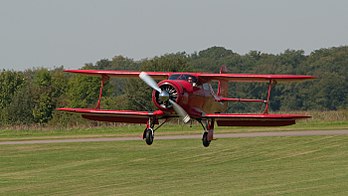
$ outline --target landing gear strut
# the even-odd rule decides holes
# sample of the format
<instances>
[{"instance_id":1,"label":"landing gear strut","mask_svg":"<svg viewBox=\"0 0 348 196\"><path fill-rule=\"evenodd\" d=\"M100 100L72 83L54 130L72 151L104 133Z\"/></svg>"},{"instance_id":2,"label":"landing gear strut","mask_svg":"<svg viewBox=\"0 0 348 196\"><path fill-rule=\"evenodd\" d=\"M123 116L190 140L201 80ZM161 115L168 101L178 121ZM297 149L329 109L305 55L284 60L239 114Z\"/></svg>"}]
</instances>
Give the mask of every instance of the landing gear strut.
<instances>
[{"instance_id":1,"label":"landing gear strut","mask_svg":"<svg viewBox=\"0 0 348 196\"><path fill-rule=\"evenodd\" d=\"M214 123L214 119L208 119L205 121L205 125L201 122L203 121L199 121L202 126L204 130L203 136L202 138L202 142L204 147L208 147L213 139Z\"/></svg>"},{"instance_id":2,"label":"landing gear strut","mask_svg":"<svg viewBox=\"0 0 348 196\"><path fill-rule=\"evenodd\" d=\"M146 144L151 145L153 143L154 139L154 132L169 120L167 119L165 119L156 129L154 128L155 124L158 124L158 119L154 117L150 118L149 117L148 123L147 121L146 127L143 133L143 139L145 140Z\"/></svg>"},{"instance_id":3,"label":"landing gear strut","mask_svg":"<svg viewBox=\"0 0 348 196\"><path fill-rule=\"evenodd\" d=\"M154 137L154 128L153 130L156 120L155 118L149 118L148 123L147 121L146 127L143 133L143 139L145 140L146 144L151 145L153 143Z\"/></svg>"}]
</instances>

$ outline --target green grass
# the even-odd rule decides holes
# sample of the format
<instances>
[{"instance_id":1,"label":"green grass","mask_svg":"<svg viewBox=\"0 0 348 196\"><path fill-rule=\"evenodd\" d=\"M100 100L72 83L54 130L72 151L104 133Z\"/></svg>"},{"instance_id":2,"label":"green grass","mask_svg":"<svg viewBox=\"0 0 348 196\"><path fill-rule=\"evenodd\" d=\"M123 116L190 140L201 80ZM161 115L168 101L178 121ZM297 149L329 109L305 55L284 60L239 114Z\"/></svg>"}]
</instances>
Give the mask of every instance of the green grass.
<instances>
[{"instance_id":1,"label":"green grass","mask_svg":"<svg viewBox=\"0 0 348 196\"><path fill-rule=\"evenodd\" d=\"M348 195L348 136L311 136L309 137L275 137L255 138L219 139L213 142L209 148L202 147L200 140L158 140L151 146L147 146L141 141L46 144L28 145L2 145L0 149L0 193L4 195L94 195L175 195L183 194L190 195L295 195Z\"/></svg>"},{"instance_id":2,"label":"green grass","mask_svg":"<svg viewBox=\"0 0 348 196\"><path fill-rule=\"evenodd\" d=\"M0 130L0 141L17 140L49 139L79 138L104 137L113 137L136 136L141 136L146 125L124 125L122 126L94 127L90 128L57 129L44 128L20 130L12 129L6 129ZM216 127L216 133L229 133L252 132L284 131L305 130L315 130L348 129L348 121L315 121L301 121L297 124L291 126L279 127ZM157 136L162 135L173 135L194 134L198 134L202 133L202 128L199 124L195 123L191 128L190 125L167 124L160 128L156 133Z\"/></svg>"}]
</instances>

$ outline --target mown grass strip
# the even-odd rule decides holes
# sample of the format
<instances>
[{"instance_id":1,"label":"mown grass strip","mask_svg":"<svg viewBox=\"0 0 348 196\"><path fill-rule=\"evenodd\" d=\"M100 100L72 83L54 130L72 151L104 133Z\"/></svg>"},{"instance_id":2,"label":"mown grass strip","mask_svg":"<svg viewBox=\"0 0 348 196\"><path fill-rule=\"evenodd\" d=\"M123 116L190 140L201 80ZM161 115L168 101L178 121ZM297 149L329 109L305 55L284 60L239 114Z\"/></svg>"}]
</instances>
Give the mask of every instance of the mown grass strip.
<instances>
[{"instance_id":1,"label":"mown grass strip","mask_svg":"<svg viewBox=\"0 0 348 196\"><path fill-rule=\"evenodd\" d=\"M348 195L348 136L309 136L303 137L240 138L236 139L221 139L214 141L209 148L202 148L200 140L159 140L151 146L146 146L142 141L112 142L104 142L28 145L4 145L0 150L0 192L5 195L11 195L26 194L30 195L49 194L86 195L90 194L97 195L176 195L180 194L199 195L205 194L230 195L265 195L282 194L305 195Z\"/></svg>"}]
</instances>

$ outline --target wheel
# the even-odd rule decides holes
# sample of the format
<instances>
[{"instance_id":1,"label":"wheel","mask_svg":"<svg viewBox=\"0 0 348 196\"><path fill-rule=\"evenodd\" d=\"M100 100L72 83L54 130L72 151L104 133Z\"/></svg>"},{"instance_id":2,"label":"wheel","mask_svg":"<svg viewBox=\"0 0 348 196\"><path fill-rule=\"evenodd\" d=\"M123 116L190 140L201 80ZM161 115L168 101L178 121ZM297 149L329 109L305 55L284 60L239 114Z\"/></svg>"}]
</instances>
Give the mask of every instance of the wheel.
<instances>
[{"instance_id":1,"label":"wheel","mask_svg":"<svg viewBox=\"0 0 348 196\"><path fill-rule=\"evenodd\" d=\"M208 140L208 132L204 132L202 140L203 144L204 147L208 147L209 146L211 141Z\"/></svg>"},{"instance_id":2,"label":"wheel","mask_svg":"<svg viewBox=\"0 0 348 196\"><path fill-rule=\"evenodd\" d=\"M154 137L153 130L151 129L146 129L145 132L145 140L148 145L151 145L153 143Z\"/></svg>"}]
</instances>

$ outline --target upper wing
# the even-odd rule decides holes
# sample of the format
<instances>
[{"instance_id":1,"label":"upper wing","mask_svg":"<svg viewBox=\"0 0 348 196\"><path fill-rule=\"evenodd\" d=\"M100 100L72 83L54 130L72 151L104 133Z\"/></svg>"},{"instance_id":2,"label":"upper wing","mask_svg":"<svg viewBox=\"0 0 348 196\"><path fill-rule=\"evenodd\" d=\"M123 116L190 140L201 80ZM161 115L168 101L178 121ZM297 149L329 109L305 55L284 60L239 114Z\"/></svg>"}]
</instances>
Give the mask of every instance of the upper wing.
<instances>
[{"instance_id":1,"label":"upper wing","mask_svg":"<svg viewBox=\"0 0 348 196\"><path fill-rule=\"evenodd\" d=\"M156 80L161 80L166 79L172 74L193 74L197 76L204 81L217 80L221 80L239 82L269 82L270 80L283 81L290 81L310 79L314 79L316 77L305 75L296 75L274 74L230 74L224 73L220 74L208 73L200 73L178 72L145 72ZM111 77L128 78L134 77L134 78L138 77L141 72L137 71L131 71L109 70L65 70L65 72L83 74L93 76L103 76L103 75Z\"/></svg>"},{"instance_id":2,"label":"upper wing","mask_svg":"<svg viewBox=\"0 0 348 196\"><path fill-rule=\"evenodd\" d=\"M203 115L203 118L214 118L219 126L283 126L288 125L295 124L297 119L303 119L312 117L308 115L296 114L231 114L225 113L227 114L207 114Z\"/></svg>"},{"instance_id":3,"label":"upper wing","mask_svg":"<svg viewBox=\"0 0 348 196\"><path fill-rule=\"evenodd\" d=\"M271 80L280 81L292 81L301 80L312 79L316 78L314 76L302 75L295 75L275 74L230 74L224 73L220 74L200 73L202 74L198 74L198 77L205 81L216 80L222 80L236 82L268 82Z\"/></svg>"},{"instance_id":4,"label":"upper wing","mask_svg":"<svg viewBox=\"0 0 348 196\"><path fill-rule=\"evenodd\" d=\"M105 75L111 77L125 78L129 78L133 77L135 78L140 76L138 75L142 72L134 71L128 71L110 70L64 70L65 72L83 74L93 76L101 76ZM157 80L160 80L167 79L171 73L172 72L145 72L152 77Z\"/></svg>"},{"instance_id":5,"label":"upper wing","mask_svg":"<svg viewBox=\"0 0 348 196\"><path fill-rule=\"evenodd\" d=\"M83 117L90 120L104 121L111 122L138 123L145 123L149 120L149 116L150 117L156 116L158 118L162 117L164 115L163 111L159 110L152 112L143 111L123 110L112 110L96 109L74 108L59 108L56 110L69 112L82 114L82 118Z\"/></svg>"}]
</instances>

